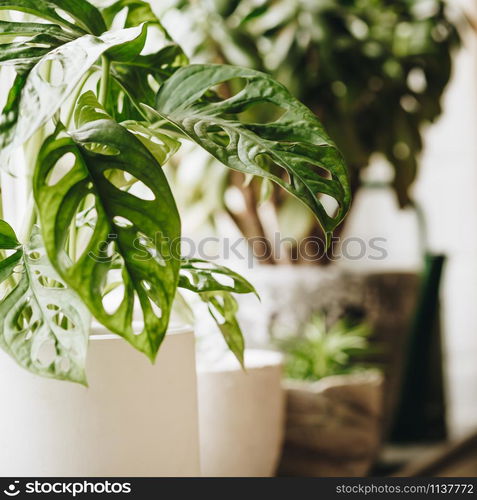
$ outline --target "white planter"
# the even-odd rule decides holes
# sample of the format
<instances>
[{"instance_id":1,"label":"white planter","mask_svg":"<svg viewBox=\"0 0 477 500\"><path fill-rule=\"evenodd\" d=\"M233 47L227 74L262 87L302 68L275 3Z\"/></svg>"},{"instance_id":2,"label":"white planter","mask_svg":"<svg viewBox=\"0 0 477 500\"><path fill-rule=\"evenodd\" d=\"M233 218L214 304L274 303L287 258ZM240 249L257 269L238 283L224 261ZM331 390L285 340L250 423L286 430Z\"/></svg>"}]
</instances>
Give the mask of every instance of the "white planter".
<instances>
[{"instance_id":1,"label":"white planter","mask_svg":"<svg viewBox=\"0 0 477 500\"><path fill-rule=\"evenodd\" d=\"M166 337L154 366L121 338L111 335L93 335L90 342L87 371L89 388L66 382L45 379L35 376L20 368L2 351L0 355L0 400L3 404L0 419L0 476L199 476L199 458L195 359L193 331L189 328L171 330Z\"/></svg>"},{"instance_id":2,"label":"white planter","mask_svg":"<svg viewBox=\"0 0 477 500\"><path fill-rule=\"evenodd\" d=\"M281 386L282 372L282 356L278 352L259 350L246 350L245 357L246 371L242 370L231 354L227 353L218 364L208 368L199 367L198 374L200 448L202 476L210 477L226 476L243 477L261 477L274 475L280 455L284 430L284 393Z\"/></svg>"}]
</instances>

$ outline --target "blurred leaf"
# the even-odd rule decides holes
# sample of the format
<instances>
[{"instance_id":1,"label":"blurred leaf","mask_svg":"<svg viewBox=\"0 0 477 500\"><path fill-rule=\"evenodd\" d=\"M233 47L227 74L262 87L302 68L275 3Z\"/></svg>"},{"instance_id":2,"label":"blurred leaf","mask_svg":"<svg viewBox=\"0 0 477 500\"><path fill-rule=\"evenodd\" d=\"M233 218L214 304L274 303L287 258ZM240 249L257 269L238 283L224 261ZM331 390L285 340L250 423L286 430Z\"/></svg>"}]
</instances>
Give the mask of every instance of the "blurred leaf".
<instances>
[{"instance_id":1,"label":"blurred leaf","mask_svg":"<svg viewBox=\"0 0 477 500\"><path fill-rule=\"evenodd\" d=\"M347 373L362 368L356 361L356 355L368 352L369 348L368 337L370 333L369 327L365 324L350 326L343 320L337 322L331 328L327 329L324 317L316 314L304 328L302 335L290 338L282 342L281 346L286 355L285 373L289 378L314 381L329 376Z\"/></svg>"},{"instance_id":2,"label":"blurred leaf","mask_svg":"<svg viewBox=\"0 0 477 500\"><path fill-rule=\"evenodd\" d=\"M280 230L280 233L287 237L292 238L298 242L309 235L313 227L314 221L312 214L307 210L303 206L295 197L288 197L278 209L277 217Z\"/></svg>"},{"instance_id":3,"label":"blurred leaf","mask_svg":"<svg viewBox=\"0 0 477 500\"><path fill-rule=\"evenodd\" d=\"M440 102L451 73L453 51L459 44L459 34L448 11L448 2L441 0L419 0L373 1L303 0L299 1L281 0L242 0L236 10L200 17L199 13L212 11L209 0L197 0L193 2L176 2L175 6L190 20L195 32L195 54L201 61L235 63L235 54L214 39L215 32L227 31L229 39L242 39L255 46L258 59L250 59L250 67L267 71L317 114L342 153L359 186L359 171L367 166L372 155L378 152L386 156L396 172L395 187L401 206L410 202L409 190L415 178L412 169L417 169L421 147L421 129L427 122L435 120L441 112ZM389 124L406 116L406 134L410 148L410 159L404 161L390 153L399 139L394 126L390 131ZM426 76L422 90L414 92L412 83L417 70ZM402 104L411 95L418 105L404 109Z\"/></svg>"},{"instance_id":4,"label":"blurred leaf","mask_svg":"<svg viewBox=\"0 0 477 500\"><path fill-rule=\"evenodd\" d=\"M136 26L145 22L159 23L159 20L153 12L149 3L141 0L118 0L102 10L103 16L108 26L111 27L117 15L125 10L123 26L122 27L127 28Z\"/></svg>"},{"instance_id":5,"label":"blurred leaf","mask_svg":"<svg viewBox=\"0 0 477 500\"><path fill-rule=\"evenodd\" d=\"M58 23L75 32L80 30L79 26L83 26L84 30L89 31L93 34L98 35L107 30L103 19L99 11L92 4L85 0L0 0L0 9L16 10ZM66 19L63 13L70 15L78 24L77 26Z\"/></svg>"},{"instance_id":6,"label":"blurred leaf","mask_svg":"<svg viewBox=\"0 0 477 500\"><path fill-rule=\"evenodd\" d=\"M20 244L17 239L14 231L10 225L6 222L0 219L0 249L15 249Z\"/></svg>"},{"instance_id":7,"label":"blurred leaf","mask_svg":"<svg viewBox=\"0 0 477 500\"><path fill-rule=\"evenodd\" d=\"M126 121L121 124L137 137L156 159L159 164L163 165L176 153L180 146L180 142L173 138L169 135L158 130L153 129L147 122L142 123L135 121Z\"/></svg>"},{"instance_id":8,"label":"blurred leaf","mask_svg":"<svg viewBox=\"0 0 477 500\"><path fill-rule=\"evenodd\" d=\"M94 64L98 58L110 48L128 43L142 36L144 27L140 27L106 33L98 37L87 35L65 44L49 53L36 64L26 77L18 76L10 93L9 99L2 115L3 119L0 128L0 151L20 146L36 132L46 121L52 117L68 97L84 75ZM56 63L61 74L56 75L53 82L47 80L44 75L45 65Z\"/></svg>"}]
</instances>

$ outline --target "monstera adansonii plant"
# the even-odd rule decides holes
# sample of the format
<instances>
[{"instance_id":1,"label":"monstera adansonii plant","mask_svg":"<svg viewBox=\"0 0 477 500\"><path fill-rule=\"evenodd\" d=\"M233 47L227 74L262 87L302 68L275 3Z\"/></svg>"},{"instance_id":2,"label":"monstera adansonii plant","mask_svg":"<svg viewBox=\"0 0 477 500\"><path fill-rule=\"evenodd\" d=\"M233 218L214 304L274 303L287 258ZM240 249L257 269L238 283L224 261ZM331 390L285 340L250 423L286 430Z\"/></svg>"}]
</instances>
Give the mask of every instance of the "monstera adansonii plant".
<instances>
[{"instance_id":1,"label":"monstera adansonii plant","mask_svg":"<svg viewBox=\"0 0 477 500\"><path fill-rule=\"evenodd\" d=\"M253 286L230 269L198 260L180 258L181 221L175 201L162 167L184 141L194 141L230 169L271 180L307 205L328 235L344 218L351 202L347 171L341 155L313 113L292 97L286 88L262 72L231 66L190 64L180 47L171 39L147 3L137 0L120 0L102 9L84 0L0 0L0 65L13 67L15 73L0 120L1 167L11 175L19 175L13 153L24 147L27 179L31 194L22 231L18 236L7 222L0 220L0 346L24 368L43 376L86 383L85 368L90 322L93 318L154 361L168 326L172 305L179 287L197 293L206 302L229 347L242 362L244 343L235 315L236 305L232 293L253 293ZM255 105L271 105L280 110L280 118L270 123L248 123L241 113ZM221 96L221 85L232 80L243 82L236 95ZM324 209L323 196L335 199L337 208L330 214Z\"/></svg>"}]
</instances>

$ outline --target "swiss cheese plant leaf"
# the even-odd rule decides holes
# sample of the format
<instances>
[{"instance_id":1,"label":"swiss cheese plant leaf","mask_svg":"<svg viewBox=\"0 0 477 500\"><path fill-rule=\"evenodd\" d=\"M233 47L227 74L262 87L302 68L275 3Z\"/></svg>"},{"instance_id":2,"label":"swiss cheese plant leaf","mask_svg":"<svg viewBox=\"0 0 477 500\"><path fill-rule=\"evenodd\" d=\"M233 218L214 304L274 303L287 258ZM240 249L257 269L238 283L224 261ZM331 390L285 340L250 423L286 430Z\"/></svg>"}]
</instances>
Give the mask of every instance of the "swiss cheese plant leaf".
<instances>
[{"instance_id":1,"label":"swiss cheese plant leaf","mask_svg":"<svg viewBox=\"0 0 477 500\"><path fill-rule=\"evenodd\" d=\"M57 25L53 25L37 23L26 23L8 22L0 21L0 55L0 64L14 66L18 73L23 73L31 69L42 57L53 49L74 39L64 31ZM20 41L14 39L18 37L22 37ZM9 41L12 39L11 43L3 43L7 40Z\"/></svg>"},{"instance_id":2,"label":"swiss cheese plant leaf","mask_svg":"<svg viewBox=\"0 0 477 500\"><path fill-rule=\"evenodd\" d=\"M207 303L208 309L212 317L216 323L227 345L243 368L244 366L244 354L245 344L242 332L236 316L238 309L238 304L234 297L229 292L210 292L200 294L202 300Z\"/></svg>"},{"instance_id":3,"label":"swiss cheese plant leaf","mask_svg":"<svg viewBox=\"0 0 477 500\"><path fill-rule=\"evenodd\" d=\"M19 365L38 375L82 383L86 383L84 372L89 330L89 315L88 311L76 294L67 288L49 263L38 232L34 232L32 239L27 245L21 246L16 239L12 230L8 228L4 222L0 220L0 233L4 238L4 249L9 244L5 242L10 240L10 248L14 253L0 262L0 283L7 287L7 291L0 303L0 347L13 357ZM4 284L7 279L13 280L13 284Z\"/></svg>"},{"instance_id":4,"label":"swiss cheese plant leaf","mask_svg":"<svg viewBox=\"0 0 477 500\"><path fill-rule=\"evenodd\" d=\"M156 109L159 114L178 127L193 140L226 165L244 173L271 179L310 207L327 235L342 221L350 205L350 190L346 167L340 153L324 131L318 119L309 109L292 97L288 90L269 76L257 71L230 66L216 65L190 65L176 71L161 87L157 96ZM267 123L247 123L241 120L239 114L260 103L274 107L283 113L277 120ZM219 85L239 78L246 84L236 95L223 99L209 98L207 93ZM337 206L334 212L328 213L324 205L324 197L328 203L331 198Z\"/></svg>"},{"instance_id":5,"label":"swiss cheese plant leaf","mask_svg":"<svg viewBox=\"0 0 477 500\"><path fill-rule=\"evenodd\" d=\"M28 75L17 78L11 93L14 98L10 99L3 113L3 119L0 123L0 150L19 146L32 136L36 130L52 117L71 93L87 71L93 66L99 57L111 48L125 45L143 36L144 25L136 28L107 32L100 36L85 35L61 46L48 53L32 68ZM50 82L45 75L45 64L57 64L56 68L57 73Z\"/></svg>"},{"instance_id":6,"label":"swiss cheese plant leaf","mask_svg":"<svg viewBox=\"0 0 477 500\"><path fill-rule=\"evenodd\" d=\"M110 117L99 103L95 94L91 91L87 91L81 95L75 108L74 119L76 127L79 128L91 122L102 119L109 118Z\"/></svg>"},{"instance_id":7,"label":"swiss cheese plant leaf","mask_svg":"<svg viewBox=\"0 0 477 500\"><path fill-rule=\"evenodd\" d=\"M179 287L192 291L198 294L207 305L211 314L222 334L227 344L243 367L244 360L244 341L242 332L236 317L238 306L231 293L256 293L254 287L243 277L229 268L199 259L182 260L179 281Z\"/></svg>"},{"instance_id":8,"label":"swiss cheese plant leaf","mask_svg":"<svg viewBox=\"0 0 477 500\"><path fill-rule=\"evenodd\" d=\"M7 96L7 100L0 116L0 145L4 142L11 143L14 137L12 133L18 120L21 96L22 91L25 85L27 79L28 73L23 72L17 74ZM0 147L0 168L6 168L9 162L3 163L2 152L2 147Z\"/></svg>"},{"instance_id":9,"label":"swiss cheese plant leaf","mask_svg":"<svg viewBox=\"0 0 477 500\"><path fill-rule=\"evenodd\" d=\"M34 192L37 204L46 248L51 261L67 284L80 295L96 319L113 332L122 336L139 350L154 359L166 331L177 285L180 263L180 218L164 173L154 157L134 135L105 115L104 117L84 124L69 136L59 131L46 141L40 153L34 180ZM72 243L68 240L69 228L86 209L89 213L90 229L85 239L80 239L75 248L76 258L71 261L66 254ZM55 171L64 167L63 175L59 180ZM102 116L99 103L97 113ZM87 113L79 114L85 118Z\"/></svg>"},{"instance_id":10,"label":"swiss cheese plant leaf","mask_svg":"<svg viewBox=\"0 0 477 500\"><path fill-rule=\"evenodd\" d=\"M181 263L181 267L179 283L179 287L191 290L196 293L223 291L243 294L244 293L252 293L256 294L254 287L241 275L226 267L207 261L199 259L183 259Z\"/></svg>"},{"instance_id":11,"label":"swiss cheese plant leaf","mask_svg":"<svg viewBox=\"0 0 477 500\"><path fill-rule=\"evenodd\" d=\"M75 32L89 32L93 34L98 35L106 31L106 26L99 10L86 0L0 0L0 9L17 10L41 18L58 23L67 28ZM76 23L69 22L68 17L72 18Z\"/></svg>"},{"instance_id":12,"label":"swiss cheese plant leaf","mask_svg":"<svg viewBox=\"0 0 477 500\"><path fill-rule=\"evenodd\" d=\"M121 13L124 20L124 27L132 27L145 22L159 23L159 20L153 12L149 3L141 0L118 0L102 10L102 13L107 25L111 27L117 15Z\"/></svg>"},{"instance_id":13,"label":"swiss cheese plant leaf","mask_svg":"<svg viewBox=\"0 0 477 500\"><path fill-rule=\"evenodd\" d=\"M158 130L151 128L146 122L126 121L121 124L125 127L139 139L153 155L159 164L163 165L176 153L180 146L180 142L169 135Z\"/></svg>"},{"instance_id":14,"label":"swiss cheese plant leaf","mask_svg":"<svg viewBox=\"0 0 477 500\"><path fill-rule=\"evenodd\" d=\"M112 66L113 81L109 98L106 106L108 111L119 121L144 119L144 113L139 104L144 103L153 107L158 86L178 68L188 63L188 59L179 45L174 42L151 8L150 4L141 0L118 0L106 8L102 12L108 26L119 25L122 29L136 26L140 23L146 23L148 28L148 39L152 42L147 44L145 51L140 50L135 53L130 52L128 58L116 59ZM150 47L155 47L151 52Z\"/></svg>"},{"instance_id":15,"label":"swiss cheese plant leaf","mask_svg":"<svg viewBox=\"0 0 477 500\"><path fill-rule=\"evenodd\" d=\"M27 37L39 35L48 35L59 39L63 39L65 42L74 38L74 36L66 32L58 24L36 23L22 22L0 21L0 40L4 40L6 38Z\"/></svg>"},{"instance_id":16,"label":"swiss cheese plant leaf","mask_svg":"<svg viewBox=\"0 0 477 500\"><path fill-rule=\"evenodd\" d=\"M21 96L31 68L40 61L42 57L53 49L72 40L71 36L64 31L57 25L37 23L21 23L0 21L0 42L8 38L13 38L14 42L0 44L0 65L10 65L14 67L17 74L8 95L6 104L0 117L0 149L13 140L15 128L19 117ZM14 41L17 36L22 36L22 41Z\"/></svg>"}]
</instances>

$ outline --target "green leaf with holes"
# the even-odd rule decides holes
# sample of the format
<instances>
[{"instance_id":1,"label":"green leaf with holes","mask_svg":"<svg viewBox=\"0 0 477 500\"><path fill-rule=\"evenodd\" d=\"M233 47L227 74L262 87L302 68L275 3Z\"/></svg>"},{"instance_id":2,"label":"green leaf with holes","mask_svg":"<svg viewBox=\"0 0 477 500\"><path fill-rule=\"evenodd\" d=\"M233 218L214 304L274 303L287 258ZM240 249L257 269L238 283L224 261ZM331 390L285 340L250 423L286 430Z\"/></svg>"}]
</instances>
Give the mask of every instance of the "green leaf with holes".
<instances>
[{"instance_id":1,"label":"green leaf with holes","mask_svg":"<svg viewBox=\"0 0 477 500\"><path fill-rule=\"evenodd\" d=\"M309 206L328 235L342 220L349 209L350 201L350 190L346 166L340 153L326 134L317 117L307 108L291 96L288 90L269 76L261 72L232 66L214 65L190 65L176 71L159 90L156 103L157 112L172 123L223 163L229 167L247 174L271 179ZM277 120L267 123L248 123L240 121L240 114L260 102L277 108L283 113ZM238 78L246 82L244 88L232 97L218 100L207 98L207 92L222 83ZM336 213L327 214L323 202L324 195L335 200L338 206Z\"/></svg>"},{"instance_id":2,"label":"green leaf with holes","mask_svg":"<svg viewBox=\"0 0 477 500\"><path fill-rule=\"evenodd\" d=\"M156 94L159 87L175 71L187 63L187 59L179 46L165 39L162 48L153 54L140 55L127 62L114 62L112 66L113 79L111 83L112 87L108 101L108 111L114 112L120 121L142 118L146 116L140 104L154 105ZM137 116L132 112L127 109L137 112Z\"/></svg>"},{"instance_id":3,"label":"green leaf with holes","mask_svg":"<svg viewBox=\"0 0 477 500\"><path fill-rule=\"evenodd\" d=\"M189 290L198 294L207 305L210 313L220 330L227 344L243 367L244 357L244 342L243 335L236 317L238 306L231 293L253 293L258 296L253 286L242 276L228 268L208 261L197 259L184 259L181 264L179 287Z\"/></svg>"},{"instance_id":4,"label":"green leaf with holes","mask_svg":"<svg viewBox=\"0 0 477 500\"><path fill-rule=\"evenodd\" d=\"M110 91L106 105L107 110L119 121L144 119L144 114L140 106L142 102L153 107L158 87L166 79L178 68L188 63L188 59L179 45L174 42L167 31L152 10L150 4L141 0L118 0L101 11L109 28L114 25L123 28L133 27L141 23L147 23L150 40L154 42L147 45L154 48L145 53L138 52L130 55L128 59L115 60L112 66L113 79L111 83Z\"/></svg>"},{"instance_id":5,"label":"green leaf with holes","mask_svg":"<svg viewBox=\"0 0 477 500\"><path fill-rule=\"evenodd\" d=\"M62 30L58 25L37 23L24 23L0 21L0 65L6 65L13 66L17 74L7 97L7 101L0 117L0 144L5 146L14 139L15 128L18 121L20 110L20 103L30 70L42 57L53 49L72 40L71 35ZM12 39L12 43L3 43ZM22 40L14 40L20 36Z\"/></svg>"},{"instance_id":6,"label":"green leaf with holes","mask_svg":"<svg viewBox=\"0 0 477 500\"><path fill-rule=\"evenodd\" d=\"M124 27L132 27L144 22L160 23L158 19L153 12L149 3L141 0L118 0L113 3L102 10L102 14L108 26L111 27L117 15L125 11L124 20Z\"/></svg>"},{"instance_id":7,"label":"green leaf with holes","mask_svg":"<svg viewBox=\"0 0 477 500\"><path fill-rule=\"evenodd\" d=\"M7 291L0 303L0 347L16 360L20 366L39 375L86 384L85 367L89 328L89 313L76 294L67 288L49 263L38 232L34 232L31 241L26 246L20 246L12 230L7 228L4 222L0 220L0 235L5 237L3 246L17 251L0 262L0 283L7 287ZM14 282L5 284L7 278Z\"/></svg>"},{"instance_id":8,"label":"green leaf with holes","mask_svg":"<svg viewBox=\"0 0 477 500\"><path fill-rule=\"evenodd\" d=\"M180 142L169 135L159 130L152 129L147 122L127 121L121 124L137 137L156 159L159 164L163 165L176 153L180 146Z\"/></svg>"},{"instance_id":9,"label":"green leaf with holes","mask_svg":"<svg viewBox=\"0 0 477 500\"><path fill-rule=\"evenodd\" d=\"M23 22L3 21L0 21L0 39L2 43L18 37L29 37L39 35L48 35L65 41L71 41L74 37L56 24L38 23Z\"/></svg>"},{"instance_id":10,"label":"green leaf with holes","mask_svg":"<svg viewBox=\"0 0 477 500\"><path fill-rule=\"evenodd\" d=\"M100 105L96 96L93 91L87 91L80 96L76 105L74 113L74 119L76 128L80 128L85 125L91 122L103 119L111 119L110 115L105 111L103 106Z\"/></svg>"},{"instance_id":11,"label":"green leaf with holes","mask_svg":"<svg viewBox=\"0 0 477 500\"><path fill-rule=\"evenodd\" d=\"M114 59L131 66L143 69L143 79L147 81L147 72L152 75L170 76L174 69L187 63L188 59L181 48L171 37L160 21L153 12L149 3L139 0L119 0L103 10L103 15L110 28L116 20L116 16L120 16L122 20L121 28L129 28L137 26L142 23L146 23L148 28L151 32L151 37L154 41L153 44L154 50L142 55L141 50L134 53L130 53L129 57L121 60L117 58ZM122 74L119 70L117 74Z\"/></svg>"},{"instance_id":12,"label":"green leaf with holes","mask_svg":"<svg viewBox=\"0 0 477 500\"><path fill-rule=\"evenodd\" d=\"M226 267L205 260L197 259L183 259L181 263L181 267L179 283L179 287L188 289L196 293L224 291L242 294L245 293L253 293L257 295L255 288L241 275Z\"/></svg>"},{"instance_id":13,"label":"green leaf with holes","mask_svg":"<svg viewBox=\"0 0 477 500\"><path fill-rule=\"evenodd\" d=\"M103 18L99 10L86 0L0 0L0 10L15 10L29 14L50 21L57 23L74 32L79 33L89 32L93 34L98 35L106 31L106 26ZM74 18L74 23L69 20L68 17Z\"/></svg>"},{"instance_id":14,"label":"green leaf with holes","mask_svg":"<svg viewBox=\"0 0 477 500\"><path fill-rule=\"evenodd\" d=\"M20 146L36 132L45 122L51 118L71 94L86 72L90 70L100 56L113 47L122 47L124 52L124 45L132 43L132 50L137 50L136 42L139 38L143 44L145 27L139 27L122 30L107 32L100 36L85 35L61 46L48 53L32 68L27 77L18 77L11 91L12 96L3 113L0 125L0 151ZM49 63L55 65L53 70L62 74L55 74L50 82L45 76L45 72Z\"/></svg>"},{"instance_id":15,"label":"green leaf with holes","mask_svg":"<svg viewBox=\"0 0 477 500\"><path fill-rule=\"evenodd\" d=\"M0 21L0 64L13 66L19 74L28 71L47 53L57 47L63 44L73 40L73 37L60 28L58 25L49 24L10 22ZM19 41L17 37L21 37Z\"/></svg>"},{"instance_id":16,"label":"green leaf with holes","mask_svg":"<svg viewBox=\"0 0 477 500\"><path fill-rule=\"evenodd\" d=\"M38 208L45 245L51 261L67 284L80 295L96 319L111 331L122 336L136 348L154 359L165 334L178 281L180 262L180 221L178 212L164 173L154 157L135 136L108 117L84 124L69 136L59 131L48 139L41 150L34 178L34 193ZM72 263L67 256L69 228L77 213L82 213L86 207L95 212L91 233L76 251L77 257ZM116 180L125 178L133 180L126 185ZM101 106L96 104L99 114ZM88 116L79 112L78 116Z\"/></svg>"},{"instance_id":17,"label":"green leaf with holes","mask_svg":"<svg viewBox=\"0 0 477 500\"><path fill-rule=\"evenodd\" d=\"M245 344L243 334L237 319L236 315L238 311L238 304L234 297L229 292L205 292L200 294L201 299L207 304L209 312L216 323L228 347L233 353L243 368L245 368L244 363L244 356Z\"/></svg>"}]
</instances>

